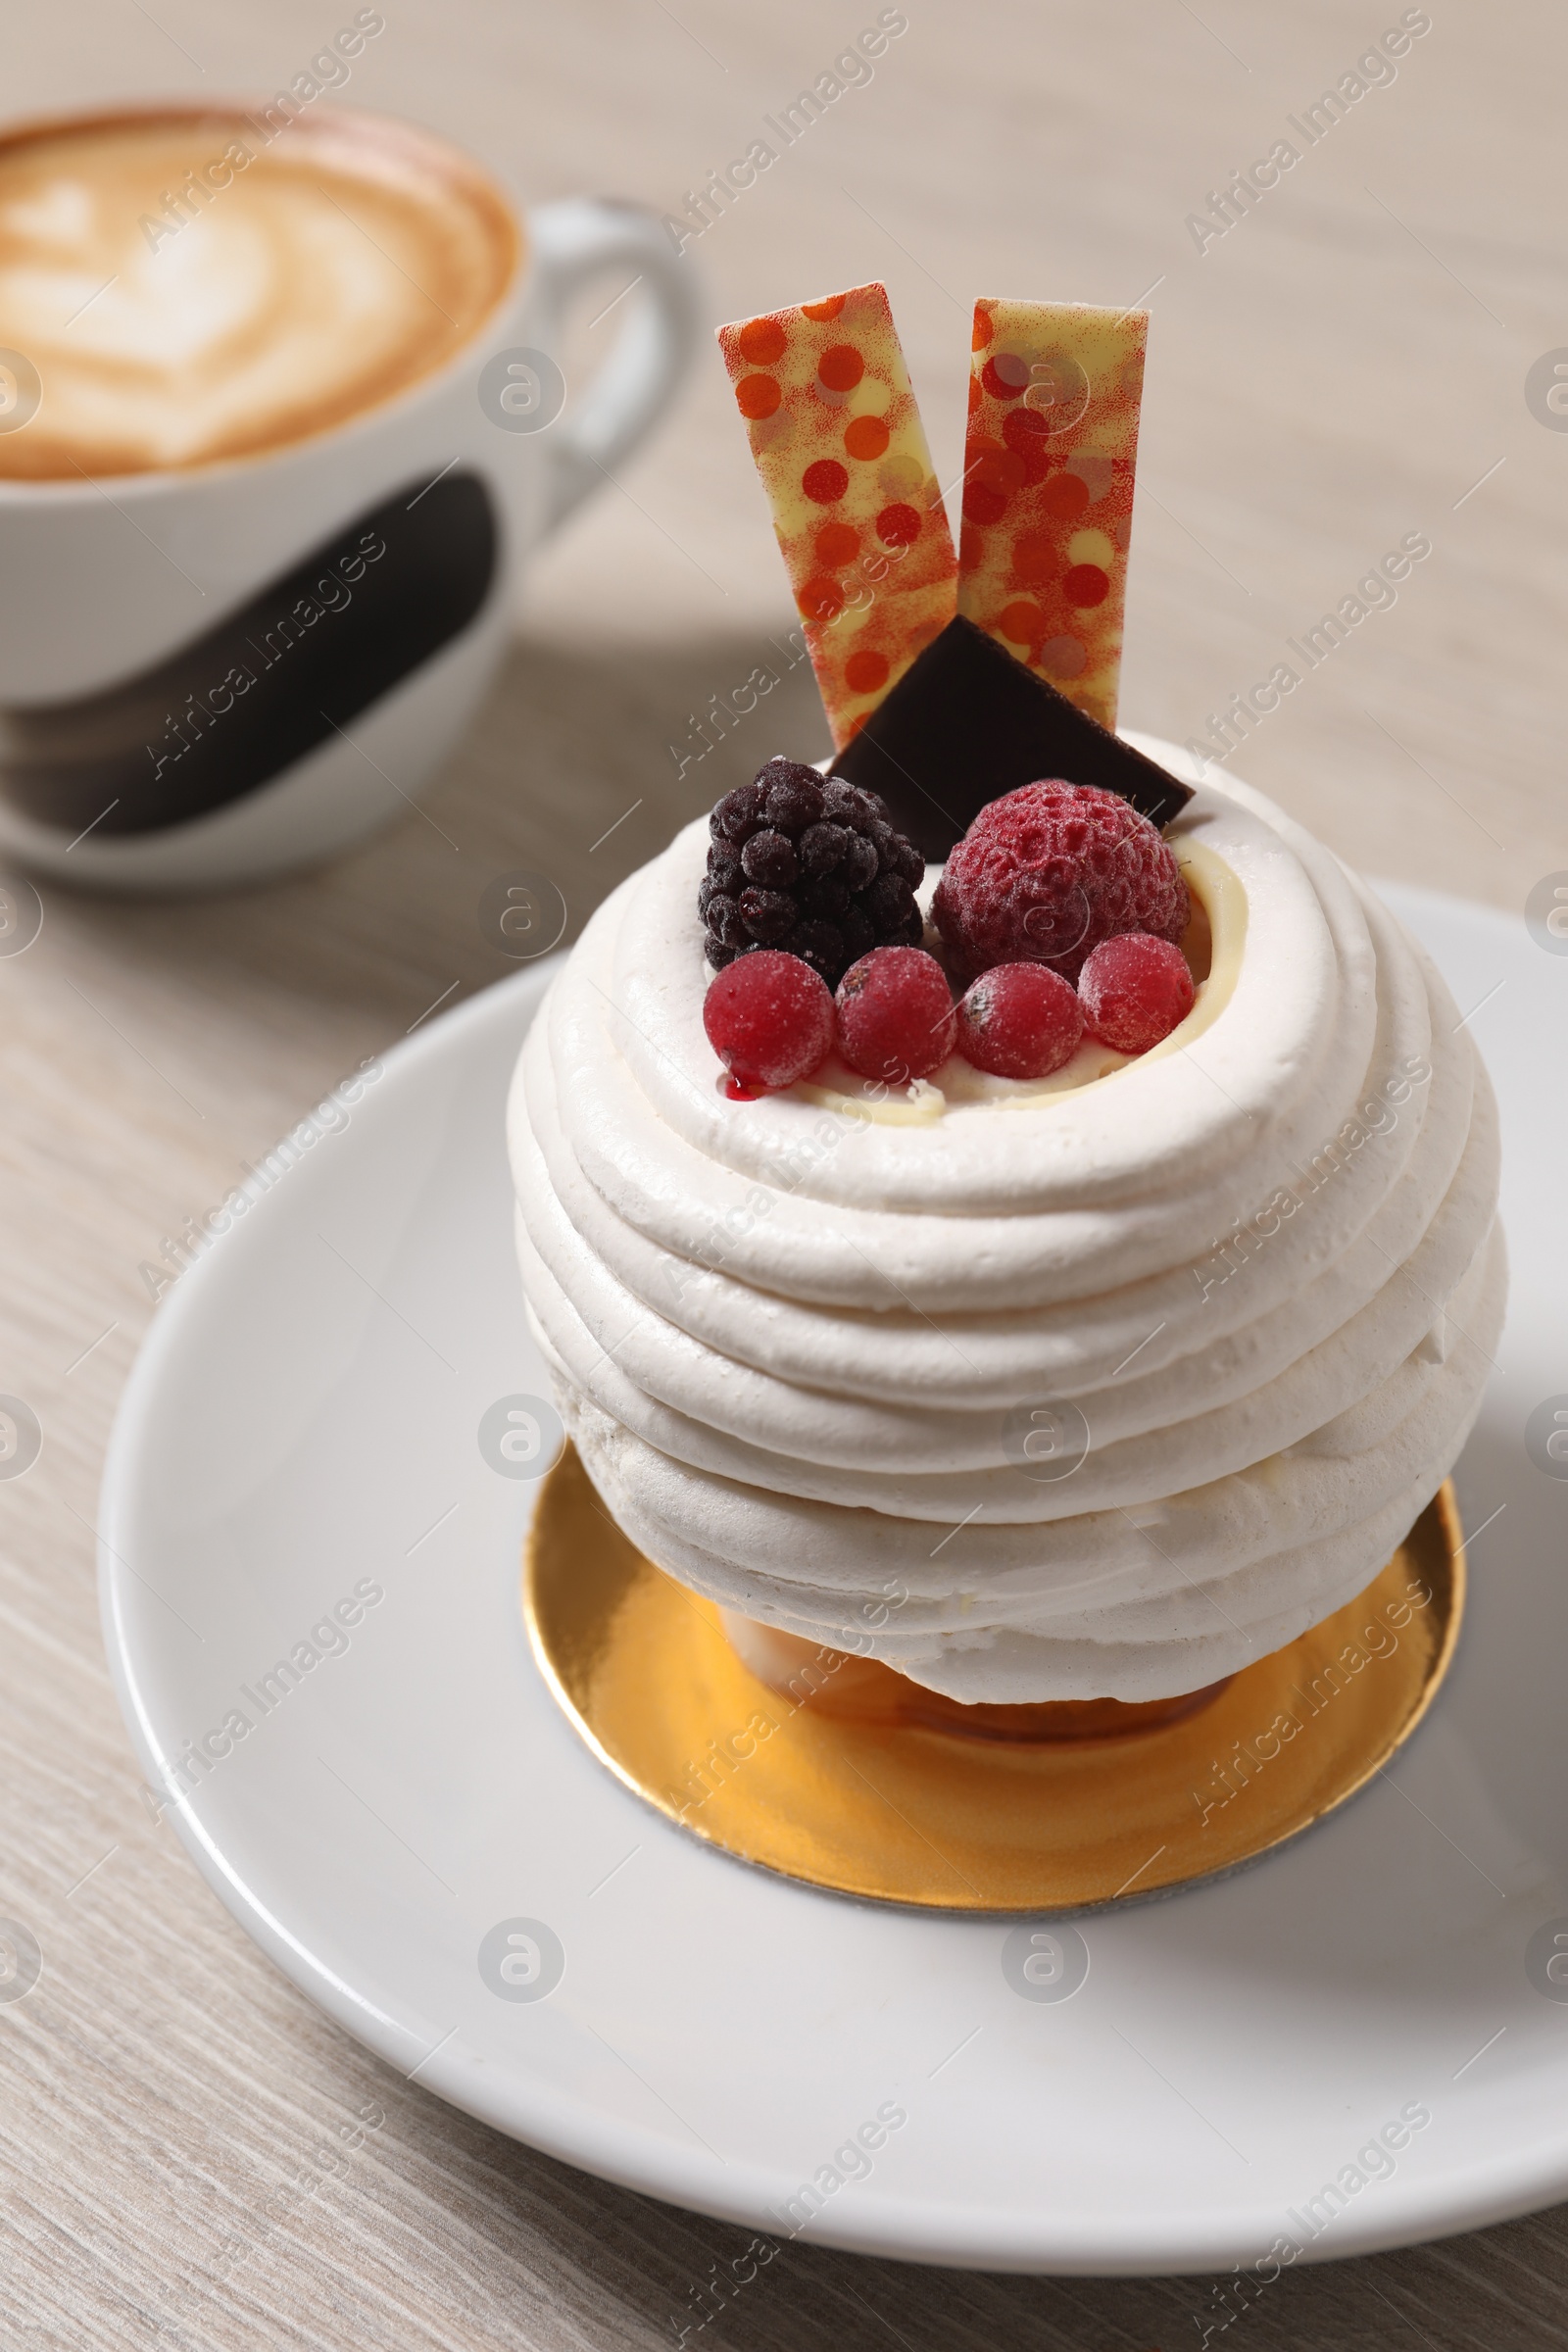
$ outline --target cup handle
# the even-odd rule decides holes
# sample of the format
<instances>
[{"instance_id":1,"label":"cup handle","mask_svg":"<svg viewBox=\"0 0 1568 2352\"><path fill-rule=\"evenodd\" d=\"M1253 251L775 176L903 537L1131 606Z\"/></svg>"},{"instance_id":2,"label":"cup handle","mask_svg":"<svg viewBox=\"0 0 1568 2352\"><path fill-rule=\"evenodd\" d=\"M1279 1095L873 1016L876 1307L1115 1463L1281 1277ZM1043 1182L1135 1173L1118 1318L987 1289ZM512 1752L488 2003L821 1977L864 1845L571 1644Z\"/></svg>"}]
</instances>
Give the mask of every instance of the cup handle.
<instances>
[{"instance_id":1,"label":"cup handle","mask_svg":"<svg viewBox=\"0 0 1568 2352\"><path fill-rule=\"evenodd\" d=\"M626 311L612 350L558 431L551 434L544 528L553 531L642 438L664 410L693 357L699 334L699 308L694 271L675 252L656 217L641 207L609 199L571 198L546 205L529 216L536 283L535 319L546 349L556 335L567 302L589 277L617 266L633 273Z\"/></svg>"}]
</instances>

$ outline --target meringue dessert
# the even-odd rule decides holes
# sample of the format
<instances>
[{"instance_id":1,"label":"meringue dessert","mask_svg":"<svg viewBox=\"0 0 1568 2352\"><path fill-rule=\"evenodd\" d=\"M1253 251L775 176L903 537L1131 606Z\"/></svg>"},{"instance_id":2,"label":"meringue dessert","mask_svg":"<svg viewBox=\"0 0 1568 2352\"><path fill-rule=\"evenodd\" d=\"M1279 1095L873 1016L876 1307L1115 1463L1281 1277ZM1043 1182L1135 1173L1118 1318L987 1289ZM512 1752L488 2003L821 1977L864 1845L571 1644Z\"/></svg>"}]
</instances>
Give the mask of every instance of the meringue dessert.
<instances>
[{"instance_id":1,"label":"meringue dessert","mask_svg":"<svg viewBox=\"0 0 1568 2352\"><path fill-rule=\"evenodd\" d=\"M1200 784L1165 835L1191 899L1192 1008L1152 1049L1128 1054L1088 1036L1046 1077L998 1077L954 1053L904 1085L865 1079L834 1048L808 1075L765 1091L727 1080L703 1017L712 975L700 899L710 839L700 821L620 887L595 915L547 996L519 1060L509 1124L524 1287L565 1424L607 1510L658 1567L743 1618L872 1658L959 1702L1148 1701L1204 1688L1282 1646L1357 1594L1382 1568L1451 1467L1478 1411L1505 1298L1494 1102L1474 1047L1431 963L1365 885L1262 796L1233 778ZM954 967L953 948L917 909L909 925ZM1171 772L1184 756L1151 743Z\"/></svg>"},{"instance_id":2,"label":"meringue dessert","mask_svg":"<svg viewBox=\"0 0 1568 2352\"><path fill-rule=\"evenodd\" d=\"M1476 1417L1504 1309L1496 1109L1473 1044L1431 962L1356 876L1255 790L1113 731L1148 314L986 298L976 303L959 540L955 545L883 286L869 284L721 328L718 338L774 522L837 750L819 770L779 756L618 888L594 916L549 991L521 1053L508 1116L523 1285L565 1425L605 1508L651 1563L718 1605L743 1659L768 1649L757 1627L878 1661L963 1707L1175 1701L1274 1653L1355 1598L1383 1571L1447 1475Z\"/></svg>"}]
</instances>

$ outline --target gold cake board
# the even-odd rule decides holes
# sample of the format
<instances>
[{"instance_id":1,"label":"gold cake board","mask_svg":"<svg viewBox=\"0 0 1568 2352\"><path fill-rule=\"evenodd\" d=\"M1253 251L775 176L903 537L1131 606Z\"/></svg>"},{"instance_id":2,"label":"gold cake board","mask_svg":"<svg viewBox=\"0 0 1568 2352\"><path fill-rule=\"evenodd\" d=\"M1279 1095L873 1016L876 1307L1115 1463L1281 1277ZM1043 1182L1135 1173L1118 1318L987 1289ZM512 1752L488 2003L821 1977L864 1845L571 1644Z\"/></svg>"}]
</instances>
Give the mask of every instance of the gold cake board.
<instances>
[{"instance_id":1,"label":"gold cake board","mask_svg":"<svg viewBox=\"0 0 1568 2352\"><path fill-rule=\"evenodd\" d=\"M929 1724L855 1718L830 1679L842 1671L921 1694L888 1670L824 1649L790 1690L754 1674L725 1637L719 1609L656 1569L611 1522L570 1446L544 1481L525 1554L524 1608L533 1650L560 1703L591 1748L624 1784L696 1836L737 1857L817 1886L871 1899L958 1912L1032 1913L1129 1902L1228 1872L1297 1836L1361 1788L1410 1736L1443 1680L1456 1642L1464 1599L1463 1541L1451 1486L1446 1483L1388 1565L1356 1599L1284 1648L1242 1670L1198 1711L1152 1729L1038 1740L959 1737Z\"/></svg>"}]
</instances>

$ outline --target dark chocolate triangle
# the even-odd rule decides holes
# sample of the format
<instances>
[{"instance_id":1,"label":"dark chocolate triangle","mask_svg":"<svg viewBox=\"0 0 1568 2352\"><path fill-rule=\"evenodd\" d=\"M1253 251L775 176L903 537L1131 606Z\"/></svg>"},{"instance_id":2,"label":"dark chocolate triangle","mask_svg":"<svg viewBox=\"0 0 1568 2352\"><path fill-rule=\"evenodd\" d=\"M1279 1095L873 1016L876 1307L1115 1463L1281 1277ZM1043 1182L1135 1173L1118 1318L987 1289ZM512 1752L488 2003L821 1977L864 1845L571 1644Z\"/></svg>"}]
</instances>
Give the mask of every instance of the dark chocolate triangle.
<instances>
[{"instance_id":1,"label":"dark chocolate triangle","mask_svg":"<svg viewBox=\"0 0 1568 2352\"><path fill-rule=\"evenodd\" d=\"M959 615L926 648L833 764L831 772L882 796L896 824L931 862L943 860L986 804L1024 784L1054 777L1114 792L1161 827L1192 799L1191 789L1099 724L968 619Z\"/></svg>"}]
</instances>

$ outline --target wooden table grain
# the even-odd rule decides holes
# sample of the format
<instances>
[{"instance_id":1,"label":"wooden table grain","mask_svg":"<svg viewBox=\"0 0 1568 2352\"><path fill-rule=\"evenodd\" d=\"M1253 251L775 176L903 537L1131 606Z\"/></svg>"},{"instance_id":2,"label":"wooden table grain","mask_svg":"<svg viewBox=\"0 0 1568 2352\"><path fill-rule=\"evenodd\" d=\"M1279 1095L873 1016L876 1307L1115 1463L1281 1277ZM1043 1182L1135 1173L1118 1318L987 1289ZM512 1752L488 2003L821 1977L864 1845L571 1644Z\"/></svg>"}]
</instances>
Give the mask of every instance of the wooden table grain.
<instances>
[{"instance_id":1,"label":"wooden table grain","mask_svg":"<svg viewBox=\"0 0 1568 2352\"><path fill-rule=\"evenodd\" d=\"M804 668L729 738L678 772L692 718L745 676L791 622L783 578L715 357L707 359L674 420L539 564L519 610L517 644L485 710L416 812L328 868L274 887L198 902L111 904L45 884L42 935L0 968L0 1385L37 1411L45 1446L30 1474L0 1486L0 1910L37 1936L44 1972L27 1998L0 2006L0 2339L7 2347L639 2348L671 2343L699 2307L710 2341L746 2352L817 2346L1172 2352L1218 2328L1212 2280L1037 2280L924 2270L792 2245L741 2295L712 2289L747 2234L608 2186L505 2140L399 2078L327 2024L250 1945L146 1808L103 1663L91 1557L97 1484L114 1404L178 1232L358 1059L502 974L476 914L490 877L525 865L557 879L576 929L603 893L772 751L826 748ZM1544 0L1318 1L1189 0L904 0L907 29L688 252L715 319L875 275L887 277L935 443L956 473L972 296L1034 292L1152 310L1123 717L1186 741L1281 661L1301 678L1233 762L1362 866L1519 908L1536 879L1568 866L1560 739L1568 438L1525 399L1529 368L1568 338L1562 300L1558 138L1568 29ZM680 216L690 194L839 56L874 6L595 0L573 9L389 0L345 99L414 115L468 144L530 199L597 187ZM1288 2275L1232 2324L1252 2352L1568 2344L1564 2210L1434 2246ZM270 92L303 70L334 24L298 0L248 13L208 0L88 0L25 16L12 0L5 103L20 114L158 93ZM1286 651L1407 532L1432 541L1397 595L1314 666ZM1299 150L1274 187L1227 222L1211 201L1281 139ZM1355 66L1400 16L1424 20L1390 79ZM1362 89L1313 137L1305 109L1352 81ZM576 330L570 372L589 366L614 319Z\"/></svg>"}]
</instances>

